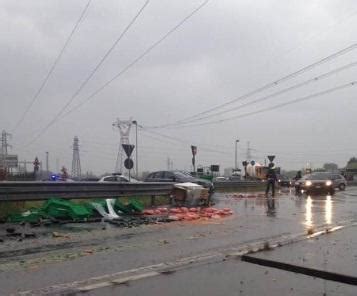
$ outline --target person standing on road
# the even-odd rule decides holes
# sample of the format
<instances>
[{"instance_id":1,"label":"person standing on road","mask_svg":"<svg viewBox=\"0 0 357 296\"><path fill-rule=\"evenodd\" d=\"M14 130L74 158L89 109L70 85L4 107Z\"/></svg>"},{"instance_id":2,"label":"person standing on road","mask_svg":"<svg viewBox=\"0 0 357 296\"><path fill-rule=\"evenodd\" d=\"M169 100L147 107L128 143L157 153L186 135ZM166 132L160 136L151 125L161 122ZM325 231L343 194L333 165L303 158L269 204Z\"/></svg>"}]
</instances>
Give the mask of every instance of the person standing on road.
<instances>
[{"instance_id":1,"label":"person standing on road","mask_svg":"<svg viewBox=\"0 0 357 296\"><path fill-rule=\"evenodd\" d=\"M272 189L272 195L274 198L275 194L275 183L277 180L277 176L274 168L274 164L270 162L269 167L267 174L267 183L266 192L265 192L267 197L270 190L270 186Z\"/></svg>"},{"instance_id":2,"label":"person standing on road","mask_svg":"<svg viewBox=\"0 0 357 296\"><path fill-rule=\"evenodd\" d=\"M295 193L297 196L300 192L300 187L297 181L301 179L302 178L302 174L301 171L298 171L296 175L293 180L294 180Z\"/></svg>"},{"instance_id":3,"label":"person standing on road","mask_svg":"<svg viewBox=\"0 0 357 296\"><path fill-rule=\"evenodd\" d=\"M302 178L302 174L301 171L298 171L295 177L294 178L295 182L296 181Z\"/></svg>"}]
</instances>

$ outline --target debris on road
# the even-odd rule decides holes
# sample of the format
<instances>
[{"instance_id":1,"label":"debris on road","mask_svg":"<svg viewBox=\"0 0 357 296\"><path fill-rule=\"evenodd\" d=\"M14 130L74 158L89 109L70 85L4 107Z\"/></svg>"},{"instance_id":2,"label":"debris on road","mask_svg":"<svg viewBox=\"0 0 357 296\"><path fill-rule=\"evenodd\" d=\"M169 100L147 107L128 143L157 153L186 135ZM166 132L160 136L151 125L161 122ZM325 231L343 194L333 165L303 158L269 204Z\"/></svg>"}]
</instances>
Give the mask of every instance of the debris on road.
<instances>
[{"instance_id":1,"label":"debris on road","mask_svg":"<svg viewBox=\"0 0 357 296\"><path fill-rule=\"evenodd\" d=\"M7 222L14 223L29 223L33 224L40 223L44 221L70 221L74 222L83 221L88 221L88 219L100 216L110 220L119 218L121 214L135 214L143 212L144 206L139 201L131 200L125 205L117 199L96 200L90 202L76 203L68 200L52 198L45 202L43 206L38 208L33 208L19 214L13 214L8 217Z\"/></svg>"},{"instance_id":2,"label":"debris on road","mask_svg":"<svg viewBox=\"0 0 357 296\"><path fill-rule=\"evenodd\" d=\"M187 182L185 183L179 183L174 185L174 188L175 187L173 192L174 202L177 205L183 205L196 206L201 204L206 205L208 205L210 201L210 197L209 190L200 185L199 185L195 183Z\"/></svg>"},{"instance_id":3,"label":"debris on road","mask_svg":"<svg viewBox=\"0 0 357 296\"><path fill-rule=\"evenodd\" d=\"M13 214L8 217L8 222L17 223L38 223L44 220L49 220L70 219L74 221L84 220L89 218L93 214L90 208L89 208L84 205L74 203L70 201L59 199L52 198L45 202L43 206L39 208L34 208L26 211L20 214Z\"/></svg>"},{"instance_id":4,"label":"debris on road","mask_svg":"<svg viewBox=\"0 0 357 296\"><path fill-rule=\"evenodd\" d=\"M169 244L169 241L165 239L157 241L160 243L158 244L164 245Z\"/></svg>"},{"instance_id":5,"label":"debris on road","mask_svg":"<svg viewBox=\"0 0 357 296\"><path fill-rule=\"evenodd\" d=\"M57 232L52 232L52 236L55 238L67 238L67 239L71 237L67 234L65 234Z\"/></svg>"},{"instance_id":6,"label":"debris on road","mask_svg":"<svg viewBox=\"0 0 357 296\"><path fill-rule=\"evenodd\" d=\"M189 208L185 207L176 207L174 208L158 208L154 210L144 210L143 213L145 215L168 215L168 218L173 221L189 221L196 220L204 218L205 219L219 219L233 214L233 211L229 208L218 209L211 207L206 208L196 207Z\"/></svg>"},{"instance_id":7,"label":"debris on road","mask_svg":"<svg viewBox=\"0 0 357 296\"><path fill-rule=\"evenodd\" d=\"M266 196L264 192L256 192L254 193L229 193L224 195L226 199L227 198L231 198L240 200L241 199L249 199L262 198L266 198ZM276 194L279 195L279 193Z\"/></svg>"}]
</instances>

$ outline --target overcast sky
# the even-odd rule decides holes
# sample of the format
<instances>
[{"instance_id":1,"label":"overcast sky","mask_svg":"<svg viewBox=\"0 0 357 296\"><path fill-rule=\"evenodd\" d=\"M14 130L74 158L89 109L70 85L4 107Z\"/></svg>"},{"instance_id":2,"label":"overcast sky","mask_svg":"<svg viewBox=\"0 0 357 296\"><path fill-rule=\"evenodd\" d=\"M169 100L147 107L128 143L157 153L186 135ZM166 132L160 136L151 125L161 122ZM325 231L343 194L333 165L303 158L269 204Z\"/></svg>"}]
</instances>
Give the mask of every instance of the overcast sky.
<instances>
[{"instance_id":1,"label":"overcast sky","mask_svg":"<svg viewBox=\"0 0 357 296\"><path fill-rule=\"evenodd\" d=\"M118 150L119 132L111 126L116 118L137 120L140 125L147 127L171 123L232 100L351 45L356 43L357 1L337 0L306 1L298 0L212 0L135 65L87 102L86 98L123 69L203 2L203 0L151 0L136 21L93 77L67 110L84 101L80 108L56 121L46 132L41 132L67 102L143 5L146 0L92 0L84 16L47 83L19 127L14 128L41 85L88 1L84 0L0 0L0 61L2 73L0 77L0 128L12 133L10 153L19 155L20 160L32 160L37 156L44 162L46 150L50 156L50 169L56 170L56 158L61 166L71 167L73 136L79 136L82 171L113 172ZM239 163L246 158L247 142L251 144L253 160L263 162L266 154L277 154L276 164L286 169L298 169L309 163L318 168L325 162L335 162L343 167L350 157L357 154L357 99L355 86L273 110L216 124L188 127L139 130L139 170L165 169L168 156L173 160L174 169L190 169L191 159L190 144L198 145L197 163L203 165L220 164L222 168L234 166L234 142L239 139ZM357 65L300 88L257 104L194 123L201 123L247 113L302 97L357 80ZM357 61L357 48L341 56L265 91L220 109L227 110ZM130 139L135 145L135 128ZM171 136L166 138L156 133Z\"/></svg>"}]
</instances>

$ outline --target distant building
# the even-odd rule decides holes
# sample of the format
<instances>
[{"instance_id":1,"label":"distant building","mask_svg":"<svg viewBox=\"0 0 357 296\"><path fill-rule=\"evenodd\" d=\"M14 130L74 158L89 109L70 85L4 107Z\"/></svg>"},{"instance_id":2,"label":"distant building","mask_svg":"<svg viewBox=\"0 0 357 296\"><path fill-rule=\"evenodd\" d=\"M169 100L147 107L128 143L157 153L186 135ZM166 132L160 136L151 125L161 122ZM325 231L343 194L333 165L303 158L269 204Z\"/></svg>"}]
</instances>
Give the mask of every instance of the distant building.
<instances>
[{"instance_id":1,"label":"distant building","mask_svg":"<svg viewBox=\"0 0 357 296\"><path fill-rule=\"evenodd\" d=\"M357 177L357 158L353 157L348 162L345 169L345 174L348 179L356 179Z\"/></svg>"}]
</instances>

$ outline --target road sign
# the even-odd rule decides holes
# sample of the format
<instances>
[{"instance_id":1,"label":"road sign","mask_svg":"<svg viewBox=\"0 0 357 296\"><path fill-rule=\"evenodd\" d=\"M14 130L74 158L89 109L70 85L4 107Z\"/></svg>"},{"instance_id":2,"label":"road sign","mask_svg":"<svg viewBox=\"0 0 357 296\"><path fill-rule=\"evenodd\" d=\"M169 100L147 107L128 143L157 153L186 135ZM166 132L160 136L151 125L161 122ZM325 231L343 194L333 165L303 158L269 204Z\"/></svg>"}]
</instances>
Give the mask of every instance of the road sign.
<instances>
[{"instance_id":1,"label":"road sign","mask_svg":"<svg viewBox=\"0 0 357 296\"><path fill-rule=\"evenodd\" d=\"M126 160L125 158L124 164L125 168L129 170L131 170L133 168L134 164L133 160L129 158L127 158Z\"/></svg>"},{"instance_id":2,"label":"road sign","mask_svg":"<svg viewBox=\"0 0 357 296\"><path fill-rule=\"evenodd\" d=\"M273 162L274 158L275 160L275 155L270 155L268 156L267 156L270 162Z\"/></svg>"},{"instance_id":3,"label":"road sign","mask_svg":"<svg viewBox=\"0 0 357 296\"><path fill-rule=\"evenodd\" d=\"M131 155L135 147L135 145L129 144L122 144L122 146L128 158L130 158Z\"/></svg>"},{"instance_id":4,"label":"road sign","mask_svg":"<svg viewBox=\"0 0 357 296\"><path fill-rule=\"evenodd\" d=\"M219 165L211 165L210 170L211 168L211 172L219 172Z\"/></svg>"}]
</instances>

